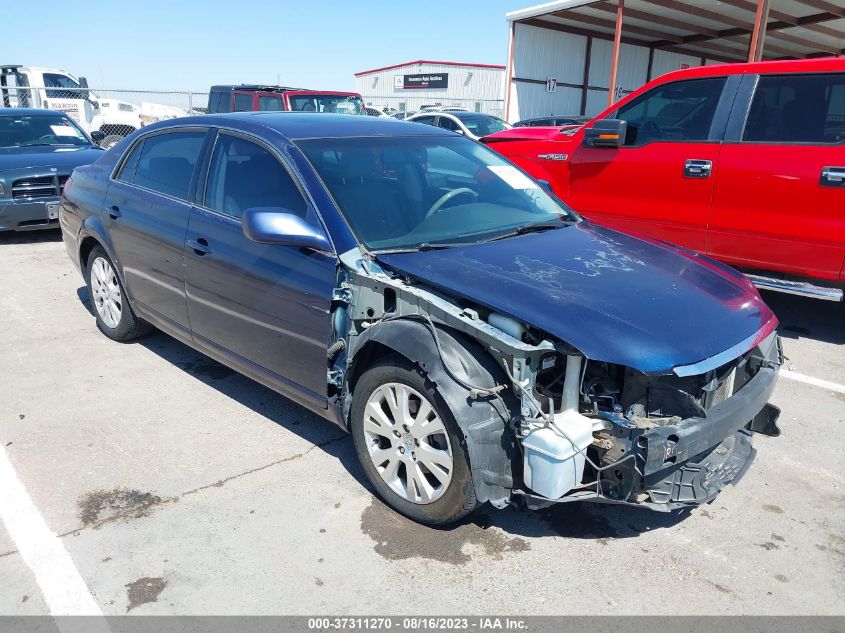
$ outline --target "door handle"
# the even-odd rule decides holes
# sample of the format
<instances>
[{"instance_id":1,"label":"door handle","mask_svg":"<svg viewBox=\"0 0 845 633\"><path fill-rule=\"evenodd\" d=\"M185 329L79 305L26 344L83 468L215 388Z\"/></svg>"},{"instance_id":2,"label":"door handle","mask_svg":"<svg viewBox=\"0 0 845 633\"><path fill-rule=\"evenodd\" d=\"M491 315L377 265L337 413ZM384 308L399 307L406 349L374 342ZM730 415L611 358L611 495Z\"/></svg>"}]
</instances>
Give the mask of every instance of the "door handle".
<instances>
[{"instance_id":1,"label":"door handle","mask_svg":"<svg viewBox=\"0 0 845 633\"><path fill-rule=\"evenodd\" d=\"M845 167L825 166L822 170L820 180L820 185L827 187L845 187Z\"/></svg>"},{"instance_id":2,"label":"door handle","mask_svg":"<svg viewBox=\"0 0 845 633\"><path fill-rule=\"evenodd\" d=\"M121 217L122 213L117 205L112 205L108 210L108 214L112 219L116 219L120 217Z\"/></svg>"},{"instance_id":3,"label":"door handle","mask_svg":"<svg viewBox=\"0 0 845 633\"><path fill-rule=\"evenodd\" d=\"M197 255L202 256L211 253L207 240L204 238L198 238L195 240L188 240L187 244Z\"/></svg>"},{"instance_id":4,"label":"door handle","mask_svg":"<svg viewBox=\"0 0 845 633\"><path fill-rule=\"evenodd\" d=\"M693 159L689 159L685 162L683 175L687 178L707 178L711 175L712 167L712 160Z\"/></svg>"}]
</instances>

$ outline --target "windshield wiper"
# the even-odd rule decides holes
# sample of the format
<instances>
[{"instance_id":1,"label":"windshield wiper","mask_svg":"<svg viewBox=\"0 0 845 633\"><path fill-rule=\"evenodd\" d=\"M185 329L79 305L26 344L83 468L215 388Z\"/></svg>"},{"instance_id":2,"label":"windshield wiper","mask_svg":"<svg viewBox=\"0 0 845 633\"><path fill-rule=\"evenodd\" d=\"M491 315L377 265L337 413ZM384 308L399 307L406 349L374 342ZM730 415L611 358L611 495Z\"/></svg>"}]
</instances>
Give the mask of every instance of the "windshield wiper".
<instances>
[{"instance_id":1,"label":"windshield wiper","mask_svg":"<svg viewBox=\"0 0 845 633\"><path fill-rule=\"evenodd\" d=\"M517 227L510 231L497 235L482 241L490 242L530 233L541 232L560 228L571 225L574 221L561 219L551 222L546 221L528 224Z\"/></svg>"},{"instance_id":2,"label":"windshield wiper","mask_svg":"<svg viewBox=\"0 0 845 633\"><path fill-rule=\"evenodd\" d=\"M477 242L463 243L435 243L423 242L414 246L401 247L393 249L380 249L372 251L375 255L382 254L397 254L417 252L428 251L471 246Z\"/></svg>"}]
</instances>

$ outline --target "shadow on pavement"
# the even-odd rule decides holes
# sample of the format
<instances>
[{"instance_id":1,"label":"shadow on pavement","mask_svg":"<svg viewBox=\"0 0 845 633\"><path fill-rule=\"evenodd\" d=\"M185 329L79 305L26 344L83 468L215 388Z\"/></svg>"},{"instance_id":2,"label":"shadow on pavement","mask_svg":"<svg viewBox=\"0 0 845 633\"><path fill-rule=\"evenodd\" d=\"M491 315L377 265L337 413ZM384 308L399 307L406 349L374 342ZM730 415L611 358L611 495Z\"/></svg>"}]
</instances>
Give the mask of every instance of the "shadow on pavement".
<instances>
[{"instance_id":1,"label":"shadow on pavement","mask_svg":"<svg viewBox=\"0 0 845 633\"><path fill-rule=\"evenodd\" d=\"M21 231L17 232L7 231L0 232L0 247L7 245L58 242L62 242L62 233L57 227L48 229L41 230Z\"/></svg>"},{"instance_id":2,"label":"shadow on pavement","mask_svg":"<svg viewBox=\"0 0 845 633\"><path fill-rule=\"evenodd\" d=\"M845 344L845 303L824 301L780 293L764 292L762 297L775 313L780 321L779 331L782 337L795 339L806 338L839 345Z\"/></svg>"}]
</instances>

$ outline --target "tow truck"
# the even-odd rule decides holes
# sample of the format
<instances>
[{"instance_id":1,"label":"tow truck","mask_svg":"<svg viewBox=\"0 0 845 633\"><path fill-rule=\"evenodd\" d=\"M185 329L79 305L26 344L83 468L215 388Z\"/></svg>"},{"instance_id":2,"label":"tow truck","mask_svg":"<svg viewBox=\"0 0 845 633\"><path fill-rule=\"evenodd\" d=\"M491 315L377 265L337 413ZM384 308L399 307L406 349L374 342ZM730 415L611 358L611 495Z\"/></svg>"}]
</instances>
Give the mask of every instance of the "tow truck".
<instances>
[{"instance_id":1,"label":"tow truck","mask_svg":"<svg viewBox=\"0 0 845 633\"><path fill-rule=\"evenodd\" d=\"M103 132L103 138L99 143L101 147L108 148L115 144L125 136L145 125L161 120L190 114L189 110L165 105L145 102L138 105L120 100L101 97L89 88L85 77L76 77L62 69L16 65L0 65L0 95L3 107L20 107L58 110L64 112L89 134L95 131Z\"/></svg>"}]
</instances>

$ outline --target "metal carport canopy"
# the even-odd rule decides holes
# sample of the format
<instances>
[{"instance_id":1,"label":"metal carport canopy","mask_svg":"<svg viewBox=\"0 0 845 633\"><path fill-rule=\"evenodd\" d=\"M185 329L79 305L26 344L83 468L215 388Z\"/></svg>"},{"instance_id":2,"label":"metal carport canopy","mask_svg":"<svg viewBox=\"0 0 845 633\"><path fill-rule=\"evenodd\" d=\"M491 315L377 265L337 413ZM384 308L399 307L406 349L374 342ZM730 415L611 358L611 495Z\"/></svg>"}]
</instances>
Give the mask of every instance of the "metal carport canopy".
<instances>
[{"instance_id":1,"label":"metal carport canopy","mask_svg":"<svg viewBox=\"0 0 845 633\"><path fill-rule=\"evenodd\" d=\"M756 61L762 59L793 59L845 55L845 1L837 0L557 0L505 14L511 26L511 43L509 72L512 68L513 38L516 23L615 41L611 77L615 77L620 42L646 47L652 50L663 50L724 62ZM609 102L613 100L615 91L609 90Z\"/></svg>"}]
</instances>

